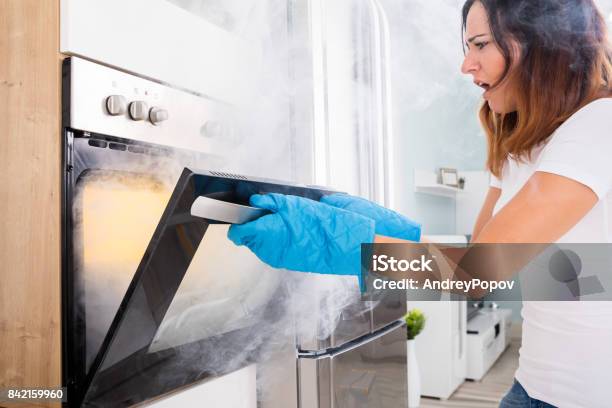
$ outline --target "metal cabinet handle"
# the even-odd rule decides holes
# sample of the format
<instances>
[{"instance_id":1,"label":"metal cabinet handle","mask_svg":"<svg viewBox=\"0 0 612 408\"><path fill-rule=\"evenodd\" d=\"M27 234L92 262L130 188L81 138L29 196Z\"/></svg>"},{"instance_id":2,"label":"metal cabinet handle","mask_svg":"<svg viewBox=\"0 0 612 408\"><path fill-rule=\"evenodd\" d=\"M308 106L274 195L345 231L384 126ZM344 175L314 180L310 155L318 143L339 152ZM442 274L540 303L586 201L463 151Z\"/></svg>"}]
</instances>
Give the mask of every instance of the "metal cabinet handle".
<instances>
[{"instance_id":1,"label":"metal cabinet handle","mask_svg":"<svg viewBox=\"0 0 612 408\"><path fill-rule=\"evenodd\" d=\"M191 209L191 215L202 218L223 223L236 224L242 224L259 218L264 215L269 214L268 210L247 206L201 196L193 202Z\"/></svg>"}]
</instances>

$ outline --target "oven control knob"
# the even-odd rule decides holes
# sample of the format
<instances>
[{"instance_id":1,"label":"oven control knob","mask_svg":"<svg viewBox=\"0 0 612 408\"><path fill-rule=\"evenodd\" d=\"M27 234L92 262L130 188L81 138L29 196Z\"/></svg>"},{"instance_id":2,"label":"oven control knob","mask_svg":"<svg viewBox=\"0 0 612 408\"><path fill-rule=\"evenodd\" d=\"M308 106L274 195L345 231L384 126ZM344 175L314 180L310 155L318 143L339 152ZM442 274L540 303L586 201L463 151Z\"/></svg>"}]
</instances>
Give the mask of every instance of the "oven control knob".
<instances>
[{"instance_id":1,"label":"oven control knob","mask_svg":"<svg viewBox=\"0 0 612 408\"><path fill-rule=\"evenodd\" d=\"M148 115L148 107L145 101L134 101L129 104L129 114L132 119L136 121L140 121L146 119Z\"/></svg>"},{"instance_id":2,"label":"oven control knob","mask_svg":"<svg viewBox=\"0 0 612 408\"><path fill-rule=\"evenodd\" d=\"M125 114L126 110L127 104L125 97L121 95L111 95L106 98L106 108L108 113L112 116L117 116Z\"/></svg>"},{"instance_id":3,"label":"oven control knob","mask_svg":"<svg viewBox=\"0 0 612 408\"><path fill-rule=\"evenodd\" d=\"M149 112L149 118L151 122L151 123L155 125L168 119L168 112L167 110L155 107L152 107Z\"/></svg>"}]
</instances>

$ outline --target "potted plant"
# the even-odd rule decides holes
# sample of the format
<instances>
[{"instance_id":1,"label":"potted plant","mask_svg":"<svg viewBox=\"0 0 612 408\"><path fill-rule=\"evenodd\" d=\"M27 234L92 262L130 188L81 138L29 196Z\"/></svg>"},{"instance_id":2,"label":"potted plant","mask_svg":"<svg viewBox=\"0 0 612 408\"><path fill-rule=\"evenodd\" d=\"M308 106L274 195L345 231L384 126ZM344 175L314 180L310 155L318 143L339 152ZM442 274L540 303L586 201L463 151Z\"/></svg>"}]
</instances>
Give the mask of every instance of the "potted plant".
<instances>
[{"instance_id":1,"label":"potted plant","mask_svg":"<svg viewBox=\"0 0 612 408\"><path fill-rule=\"evenodd\" d=\"M416 357L415 346L415 338L424 328L426 319L424 315L420 310L416 308L409 311L404 317L406 323L407 333L407 348L408 402L409 408L419 407L420 403L421 390L420 381L420 374Z\"/></svg>"}]
</instances>

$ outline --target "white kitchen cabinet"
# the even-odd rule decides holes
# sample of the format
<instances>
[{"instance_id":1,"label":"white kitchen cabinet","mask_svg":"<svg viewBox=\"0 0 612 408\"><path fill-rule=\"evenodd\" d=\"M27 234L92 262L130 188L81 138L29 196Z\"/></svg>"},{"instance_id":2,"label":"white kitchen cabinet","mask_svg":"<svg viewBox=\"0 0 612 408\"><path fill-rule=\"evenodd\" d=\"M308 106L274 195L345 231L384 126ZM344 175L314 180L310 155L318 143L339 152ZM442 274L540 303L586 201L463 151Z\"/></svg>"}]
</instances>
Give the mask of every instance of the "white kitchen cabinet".
<instances>
[{"instance_id":1,"label":"white kitchen cabinet","mask_svg":"<svg viewBox=\"0 0 612 408\"><path fill-rule=\"evenodd\" d=\"M61 0L60 33L60 51L65 54L79 56L106 64L139 75L231 103L238 103L250 89L261 67L261 51L247 40L168 1L162 0L108 0L95 2L78 0Z\"/></svg>"},{"instance_id":2,"label":"white kitchen cabinet","mask_svg":"<svg viewBox=\"0 0 612 408\"><path fill-rule=\"evenodd\" d=\"M207 381L184 388L172 394L159 399L146 405L147 408L172 408L195 407L252 408L257 408L256 387L256 365L250 365L239 370L215 379L211 381Z\"/></svg>"},{"instance_id":3,"label":"white kitchen cabinet","mask_svg":"<svg viewBox=\"0 0 612 408\"><path fill-rule=\"evenodd\" d=\"M466 334L467 306L465 301L408 301L408 309L419 308L427 318L424 330L416 339L416 354L421 376L421 394L425 396L448 399L452 394L464 381L466 377L466 357L467 353L466 344Z\"/></svg>"},{"instance_id":4,"label":"white kitchen cabinet","mask_svg":"<svg viewBox=\"0 0 612 408\"><path fill-rule=\"evenodd\" d=\"M481 311L467 323L467 354L468 358L467 371L467 378L474 380L481 380L486 373L509 345L511 321L512 312L508 309L486 309Z\"/></svg>"}]
</instances>

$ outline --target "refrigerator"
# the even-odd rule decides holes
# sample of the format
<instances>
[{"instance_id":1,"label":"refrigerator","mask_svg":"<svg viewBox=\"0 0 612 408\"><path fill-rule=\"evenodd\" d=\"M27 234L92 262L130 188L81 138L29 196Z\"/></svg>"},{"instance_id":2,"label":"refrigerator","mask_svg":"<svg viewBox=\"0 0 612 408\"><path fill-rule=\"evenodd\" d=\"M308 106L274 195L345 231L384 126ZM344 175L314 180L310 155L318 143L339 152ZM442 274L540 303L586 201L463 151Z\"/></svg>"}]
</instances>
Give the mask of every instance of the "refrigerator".
<instances>
[{"instance_id":1,"label":"refrigerator","mask_svg":"<svg viewBox=\"0 0 612 408\"><path fill-rule=\"evenodd\" d=\"M386 13L378 1L336 1L312 0L308 2L308 13L297 11L300 16L308 15L308 23L313 84L312 101L312 119L314 180L316 184L332 186L337 189L369 199L390 208L394 208L393 139L389 28ZM308 330L297 330L297 408L363 407L407 407L406 330L402 318L406 311L406 294L394 291L361 296L354 286L348 286L355 295L347 297L340 316L330 330L328 318L329 306L325 304L327 293L313 291L313 296L320 296L323 305L312 310L313 320L318 323ZM288 406L288 400L278 405L268 401L264 406ZM294 36L299 36L300 24L293 24Z\"/></svg>"}]
</instances>

